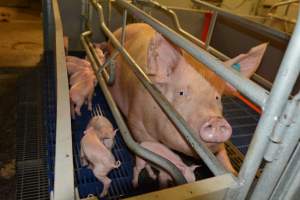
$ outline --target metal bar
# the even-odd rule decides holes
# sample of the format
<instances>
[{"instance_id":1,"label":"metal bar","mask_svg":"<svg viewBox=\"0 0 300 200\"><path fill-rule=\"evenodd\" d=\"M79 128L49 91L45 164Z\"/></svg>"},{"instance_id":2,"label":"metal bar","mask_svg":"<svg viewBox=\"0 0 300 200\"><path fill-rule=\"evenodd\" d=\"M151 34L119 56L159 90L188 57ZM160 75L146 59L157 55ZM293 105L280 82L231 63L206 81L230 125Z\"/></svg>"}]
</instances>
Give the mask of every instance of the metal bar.
<instances>
[{"instance_id":1,"label":"metal bar","mask_svg":"<svg viewBox=\"0 0 300 200\"><path fill-rule=\"evenodd\" d=\"M187 182L184 177L174 164L160 156L155 154L148 150L142 147L132 139L131 134L126 125L121 114L118 109L108 89L102 75L98 74L96 76L98 80L99 84L112 112L124 141L131 151L132 151L137 155L161 167L165 170L170 173L174 180L178 184L183 184ZM99 65L96 62L90 48L91 44L87 38L92 33L89 31L81 34L81 41L87 53L87 55L93 66L94 72L96 72Z\"/></svg>"},{"instance_id":2,"label":"metal bar","mask_svg":"<svg viewBox=\"0 0 300 200\"><path fill-rule=\"evenodd\" d=\"M286 22L290 23L295 24L297 20L295 19L289 19L289 18L284 16L280 16L270 13L268 13L267 16L271 18L272 20L272 18Z\"/></svg>"},{"instance_id":3,"label":"metal bar","mask_svg":"<svg viewBox=\"0 0 300 200\"><path fill-rule=\"evenodd\" d=\"M272 200L281 199L298 199L299 197L300 179L300 174L299 172L300 168L300 164L299 160L300 156L300 146L298 141L298 144L291 157L289 162L284 171L279 182L278 183L276 189L274 190L272 195L270 199ZM296 131L300 131L299 125L298 127L299 129Z\"/></svg>"},{"instance_id":4,"label":"metal bar","mask_svg":"<svg viewBox=\"0 0 300 200\"><path fill-rule=\"evenodd\" d=\"M111 42L116 48L122 54L124 58L129 64L130 68L143 85L148 91L153 98L158 104L189 144L193 147L196 152L202 159L212 172L216 175L221 175L227 173L227 170L220 163L212 153L206 146L204 142L196 140L194 132L190 128L185 121L160 92L155 86L152 82L133 59L128 53L121 45L115 37L107 28L103 20L103 14L101 5L95 2L95 0L91 0L98 12L99 16L100 25L104 33L109 37ZM127 1L117 1L118 5L123 5L123 3L127 4ZM137 15L138 13L134 13Z\"/></svg>"},{"instance_id":5,"label":"metal bar","mask_svg":"<svg viewBox=\"0 0 300 200\"><path fill-rule=\"evenodd\" d=\"M64 44L63 39L63 32L61 20L57 0L52 1L54 19L55 29L55 52L56 74L56 91L57 95L56 122L55 166L54 173L55 171L54 180L54 200L74 199L74 175L73 162L72 139L71 123L70 114L69 89L67 71L65 60Z\"/></svg>"},{"instance_id":6,"label":"metal bar","mask_svg":"<svg viewBox=\"0 0 300 200\"><path fill-rule=\"evenodd\" d=\"M194 36L183 29L180 24L179 20L175 12L171 9L166 6L164 6L157 2L152 0L138 0L137 2L139 3L150 4L155 7L158 8L163 11L170 15L171 15L173 22L177 31L183 35L185 37L194 43L195 43L199 46L203 48L205 47L205 43L198 39Z\"/></svg>"},{"instance_id":7,"label":"metal bar","mask_svg":"<svg viewBox=\"0 0 300 200\"><path fill-rule=\"evenodd\" d=\"M123 0L116 0L116 3L126 9L135 16L143 20L149 24L169 39L174 43L185 50L189 53L194 57L206 65L217 74L226 80L236 88L242 93L255 103L263 108L268 97L268 92L252 81L244 77L240 76L238 72L231 68L227 68L216 58L186 39L182 37L178 34L149 15L145 13L136 7L127 2Z\"/></svg>"},{"instance_id":8,"label":"metal bar","mask_svg":"<svg viewBox=\"0 0 300 200\"><path fill-rule=\"evenodd\" d=\"M266 105L265 111L262 115L259 122L253 137L241 169L239 175L239 181L242 187L237 190L232 189L228 194L227 199L244 199L248 192L254 177L264 155L269 139L274 127L286 104L289 96L296 81L299 75L300 67L300 55L298 51L300 48L300 21L298 21L296 25L295 30L288 45L287 49L281 64L272 88L269 99ZM236 197L232 197L231 195L237 195Z\"/></svg>"},{"instance_id":9,"label":"metal bar","mask_svg":"<svg viewBox=\"0 0 300 200\"><path fill-rule=\"evenodd\" d=\"M125 37L125 31L127 16L127 10L124 10L123 13L122 29L121 41L121 45L124 46L125 39L126 35Z\"/></svg>"},{"instance_id":10,"label":"metal bar","mask_svg":"<svg viewBox=\"0 0 300 200\"><path fill-rule=\"evenodd\" d=\"M299 3L299 0L289 0L291 1L286 1L273 4L269 10L269 12L272 12L272 10L278 7L287 5L290 6L290 4L297 3Z\"/></svg>"},{"instance_id":11,"label":"metal bar","mask_svg":"<svg viewBox=\"0 0 300 200\"><path fill-rule=\"evenodd\" d=\"M271 29L267 26L248 19L237 15L233 14L226 10L215 6L206 2L199 0L193 0L191 1L197 5L200 5L208 8L212 10L217 11L219 15L223 16L229 19L231 19L242 24L244 24L242 25L248 28L246 29L256 30L259 32L263 32L269 35L270 36L272 36L272 38L278 40L278 39L289 40L290 36L289 34L282 32L277 31L273 29Z\"/></svg>"},{"instance_id":12,"label":"metal bar","mask_svg":"<svg viewBox=\"0 0 300 200\"><path fill-rule=\"evenodd\" d=\"M139 0L138 3L147 3L152 5L155 6L163 11L167 12L166 13L171 15L176 29L179 33L191 41L212 54L223 61L229 60L230 58L209 45L213 33L214 27L217 17L217 12L214 12L214 13L210 26L213 25L212 29L209 30L208 39L209 37L209 42L204 43L204 42L198 39L186 31L182 28L179 22L179 20L176 14L172 9L172 7L167 7L162 5L155 1L151 0ZM253 74L253 80L254 80L266 88L270 89L272 87L272 83L271 83L262 77L257 74ZM191 10L194 11L198 11L196 10Z\"/></svg>"},{"instance_id":13,"label":"metal bar","mask_svg":"<svg viewBox=\"0 0 300 200\"><path fill-rule=\"evenodd\" d=\"M205 49L208 49L211 41L212 35L214 31L215 25L217 18L218 14L215 10L213 13L213 15L211 19L208 32L207 37L205 43Z\"/></svg>"},{"instance_id":14,"label":"metal bar","mask_svg":"<svg viewBox=\"0 0 300 200\"><path fill-rule=\"evenodd\" d=\"M251 199L268 199L275 187L290 157L300 138L300 119L299 94L293 98L293 102L288 105L284 114L286 117L282 117L280 121L285 121L282 123L278 123L274 129L274 135L272 136L274 143L269 147L268 151L273 151L265 154L265 159L272 162L269 162L265 165L264 170L251 196ZM292 116L287 116L290 114ZM296 116L293 115L296 114ZM296 119L296 121L293 120Z\"/></svg>"}]
</instances>

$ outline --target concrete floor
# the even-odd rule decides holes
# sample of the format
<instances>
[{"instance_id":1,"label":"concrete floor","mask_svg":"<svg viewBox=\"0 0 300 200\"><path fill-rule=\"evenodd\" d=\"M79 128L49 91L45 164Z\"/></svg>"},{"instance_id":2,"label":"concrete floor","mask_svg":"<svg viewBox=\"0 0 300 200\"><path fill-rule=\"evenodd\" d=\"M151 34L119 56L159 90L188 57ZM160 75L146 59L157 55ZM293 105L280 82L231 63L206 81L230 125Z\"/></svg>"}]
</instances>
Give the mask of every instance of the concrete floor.
<instances>
[{"instance_id":1,"label":"concrete floor","mask_svg":"<svg viewBox=\"0 0 300 200\"><path fill-rule=\"evenodd\" d=\"M7 68L11 67L16 68L24 68L35 67L39 64L41 57L43 49L43 41L42 22L40 13L37 8L27 9L0 7L0 68L3 67Z\"/></svg>"},{"instance_id":2,"label":"concrete floor","mask_svg":"<svg viewBox=\"0 0 300 200\"><path fill-rule=\"evenodd\" d=\"M1 1L0 6L8 4L22 6L28 6L22 8L4 7L0 7L0 125L0 199L12 200L16 198L16 182L15 173L16 151L16 120L17 112L16 107L18 95L16 84L19 77L26 73L30 73L30 69L40 66L41 62L41 58L43 51L43 39L41 11L41 2L38 0L11 0L9 1Z\"/></svg>"}]
</instances>

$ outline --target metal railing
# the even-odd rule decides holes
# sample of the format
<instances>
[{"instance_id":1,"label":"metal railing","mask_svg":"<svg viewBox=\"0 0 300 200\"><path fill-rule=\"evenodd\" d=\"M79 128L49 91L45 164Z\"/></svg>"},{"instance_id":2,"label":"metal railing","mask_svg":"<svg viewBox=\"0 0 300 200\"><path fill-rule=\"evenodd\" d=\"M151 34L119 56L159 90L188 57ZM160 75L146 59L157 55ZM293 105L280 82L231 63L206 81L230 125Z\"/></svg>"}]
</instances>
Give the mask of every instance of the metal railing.
<instances>
[{"instance_id":1,"label":"metal railing","mask_svg":"<svg viewBox=\"0 0 300 200\"><path fill-rule=\"evenodd\" d=\"M163 11L173 18L172 19L172 20L175 27L175 30L183 36L199 46L215 56L219 59L223 61L227 61L231 58L227 56L211 46L210 45L210 44L214 30L215 24L217 19L218 13L217 11L212 11L213 14L211 19L207 36L205 42L202 41L191 34L184 30L180 24L177 14L170 7L164 6L157 2L153 0L136 0L136 3L141 4L149 5L153 7L157 8ZM268 81L259 75L255 73L252 77L255 81L263 86L268 89L272 88L272 83Z\"/></svg>"},{"instance_id":2,"label":"metal railing","mask_svg":"<svg viewBox=\"0 0 300 200\"><path fill-rule=\"evenodd\" d=\"M56 100L57 104L56 111L56 134L55 157L55 167L54 171L55 173L54 180L54 200L74 199L74 171L73 162L72 139L71 123L70 110L69 91L68 78L66 64L65 59L65 55L63 37L63 32L60 14L58 5L57 0L52 1L54 21L55 33L54 37L55 39L55 55L56 77L56 94L57 98Z\"/></svg>"},{"instance_id":3,"label":"metal railing","mask_svg":"<svg viewBox=\"0 0 300 200\"><path fill-rule=\"evenodd\" d=\"M227 192L227 199L245 199L258 168L264 156L272 162L266 166L266 170L262 174L261 181L255 189L252 198L261 193L267 185L267 181L271 174L275 172L282 174L285 164L278 170L274 161L274 154L278 149L275 144L282 142L286 146L279 156L280 158L289 156L297 144L295 142L289 145L289 142L299 139L299 135L294 134L299 132L299 102L297 94L289 103L288 99L295 81L299 75L300 67L300 55L296 49L300 49L300 26L299 21L296 25L295 31L291 39L274 83L270 94L259 86L248 79L239 76L239 74L232 69L225 68L221 62L191 42L170 29L125 0L117 0L114 2L126 11L125 17L127 12L146 22L174 43L185 50L231 84L257 104L264 108L262 115L257 127L238 177L237 184ZM55 176L54 199L74 199L74 186L70 121L69 109L69 101L66 97L67 81L67 76L64 59L60 57L64 54L62 44L63 44L62 37L61 25L58 13L57 1L53 1L53 5L56 31L56 55L57 77L57 137L55 165ZM227 172L219 163L213 154L207 149L203 143L198 143L193 136L193 133L182 118L153 84L131 57L122 45L124 40L122 39L121 43L115 38L105 25L101 5L95 0L90 0L97 9L99 15L100 25L104 32L108 35L116 49L125 59L129 64L130 68L156 101L163 109L170 119L213 172L216 176ZM111 109L125 140L131 138L128 130L108 90L101 73L97 73L97 78ZM98 72L99 63L88 37L91 32L85 32L81 38L84 46L96 72ZM296 122L290 126L280 127L279 122L284 122L286 117ZM139 147L134 147L135 141L126 141L133 144L128 146L132 148L135 153L140 151ZM266 192L266 197L270 194L276 185L270 187L270 191ZM294 107L296 111L289 114L285 115L289 110L293 110ZM224 15L232 19L237 19L233 15ZM176 166L171 174L176 177ZM280 178L276 176L271 179L275 182ZM123 24L123 30L127 20L124 16ZM104 77L109 78L109 75L104 71ZM167 165L172 166L166 163L164 169L169 170ZM282 35L272 34L275 37L282 37ZM219 14L224 12L221 10L215 10ZM192 0L201 4L203 3L198 0ZM137 155L144 157L144 152ZM282 135L283 130L286 134L284 138ZM150 155L149 158L155 158L156 156ZM160 161L151 160L160 164ZM178 177L182 176L179 172ZM275 131L273 131L278 129L282 131ZM262 28L261 30L268 32ZM124 31L122 37L124 39Z\"/></svg>"},{"instance_id":4,"label":"metal railing","mask_svg":"<svg viewBox=\"0 0 300 200\"><path fill-rule=\"evenodd\" d=\"M271 18L277 19L282 21L294 24L296 23L296 21L295 19L291 19L287 18L287 15L291 5L294 4L299 4L299 0L288 0L290 1L285 1L277 3L276 3L273 5L271 7L268 12L267 16L269 16ZM279 16L273 13L273 9L274 10L278 8L283 6L286 6L286 10L285 11L284 16Z\"/></svg>"}]
</instances>

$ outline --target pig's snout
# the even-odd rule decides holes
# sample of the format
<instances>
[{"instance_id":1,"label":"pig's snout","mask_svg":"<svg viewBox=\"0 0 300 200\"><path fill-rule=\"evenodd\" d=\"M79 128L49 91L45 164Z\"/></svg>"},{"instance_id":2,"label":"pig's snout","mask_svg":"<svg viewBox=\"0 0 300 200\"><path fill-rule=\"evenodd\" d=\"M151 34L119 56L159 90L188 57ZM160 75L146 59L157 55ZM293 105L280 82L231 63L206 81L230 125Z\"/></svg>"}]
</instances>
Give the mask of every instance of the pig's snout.
<instances>
[{"instance_id":1,"label":"pig's snout","mask_svg":"<svg viewBox=\"0 0 300 200\"><path fill-rule=\"evenodd\" d=\"M200 129L200 135L201 139L205 142L214 143L219 143L224 142L229 139L232 133L232 129L228 122L222 117L211 117L208 121L204 123Z\"/></svg>"}]
</instances>

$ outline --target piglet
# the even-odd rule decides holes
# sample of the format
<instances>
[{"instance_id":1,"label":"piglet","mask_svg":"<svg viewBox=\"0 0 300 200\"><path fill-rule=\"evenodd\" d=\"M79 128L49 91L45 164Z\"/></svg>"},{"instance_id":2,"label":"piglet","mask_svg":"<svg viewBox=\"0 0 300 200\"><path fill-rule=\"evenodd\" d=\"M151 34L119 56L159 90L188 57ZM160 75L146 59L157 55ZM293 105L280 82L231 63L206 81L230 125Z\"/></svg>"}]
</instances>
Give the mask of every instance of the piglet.
<instances>
[{"instance_id":1,"label":"piglet","mask_svg":"<svg viewBox=\"0 0 300 200\"><path fill-rule=\"evenodd\" d=\"M100 141L97 136L97 135L96 131L92 128L91 128L86 131L85 130L85 134L81 140L80 158L82 166L84 166L88 165L88 166L93 172L97 179L101 181L103 184L103 190L101 194L100 193L100 197L102 197L106 195L110 186L111 181L107 176L108 173L113 169L119 168L121 164L120 160L116 161L113 155L110 150L107 149Z\"/></svg>"},{"instance_id":2,"label":"piglet","mask_svg":"<svg viewBox=\"0 0 300 200\"><path fill-rule=\"evenodd\" d=\"M86 68L85 66L80 65L73 62L66 62L67 70L69 76L73 75L73 74Z\"/></svg>"},{"instance_id":3,"label":"piglet","mask_svg":"<svg viewBox=\"0 0 300 200\"><path fill-rule=\"evenodd\" d=\"M70 62L78 65L84 67L91 67L91 66L90 62L84 59L79 58L74 56L66 56L66 62Z\"/></svg>"},{"instance_id":4,"label":"piglet","mask_svg":"<svg viewBox=\"0 0 300 200\"><path fill-rule=\"evenodd\" d=\"M88 129L93 128L96 132L99 140L103 142L103 143L108 149L112 149L114 142L114 138L118 129L114 130L112 125L110 121L105 117L101 115L102 116L97 115L99 116L94 116L89 122L87 126L87 130L90 130Z\"/></svg>"},{"instance_id":5,"label":"piglet","mask_svg":"<svg viewBox=\"0 0 300 200\"><path fill-rule=\"evenodd\" d=\"M79 70L71 75L69 80L69 84L72 86L81 81L84 80L90 79L93 80L95 86L96 84L96 77L93 71L91 70L93 69L88 68L84 68L80 70Z\"/></svg>"},{"instance_id":6,"label":"piglet","mask_svg":"<svg viewBox=\"0 0 300 200\"><path fill-rule=\"evenodd\" d=\"M196 168L200 166L196 165L188 166L181 160L181 158L164 145L160 143L156 142L142 142L140 145L145 148L159 155L173 163L181 172L185 178L188 183L196 181L195 180L195 176L193 172ZM149 175L152 179L156 179L157 177L151 168L150 164L146 162L146 161L139 157L136 157L136 166L134 167L133 182L132 182L134 187L138 187L138 178L140 173L142 169L146 168L147 171ZM168 186L168 182L172 180L171 176L166 172L158 167L159 172L158 177L160 185L160 188L164 188ZM156 169L156 166L152 166L155 167Z\"/></svg>"},{"instance_id":7,"label":"piglet","mask_svg":"<svg viewBox=\"0 0 300 200\"><path fill-rule=\"evenodd\" d=\"M73 120L75 117L75 113L80 116L81 116L81 110L80 112L81 107L87 99L88 105L88 109L91 110L92 110L92 98L94 90L94 81L90 79L86 79L88 80L83 80L79 82L72 86L69 93L71 105L71 112Z\"/></svg>"}]
</instances>

